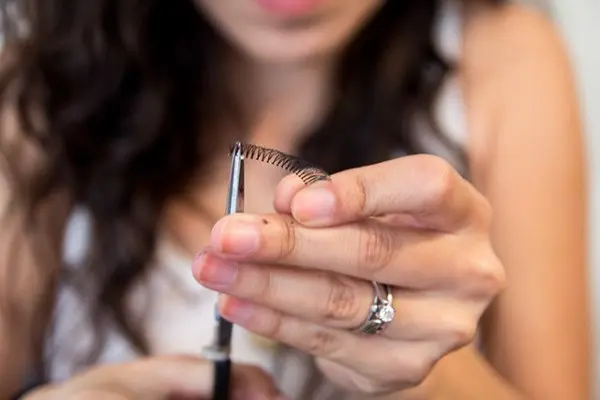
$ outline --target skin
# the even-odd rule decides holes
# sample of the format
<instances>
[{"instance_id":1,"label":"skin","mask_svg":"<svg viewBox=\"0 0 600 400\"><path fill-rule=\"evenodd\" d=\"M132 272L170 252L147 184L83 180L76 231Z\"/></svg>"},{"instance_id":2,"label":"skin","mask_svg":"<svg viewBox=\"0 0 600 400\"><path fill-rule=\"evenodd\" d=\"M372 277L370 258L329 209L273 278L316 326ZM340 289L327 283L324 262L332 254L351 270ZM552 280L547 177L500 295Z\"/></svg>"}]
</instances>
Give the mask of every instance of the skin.
<instances>
[{"instance_id":1,"label":"skin","mask_svg":"<svg viewBox=\"0 0 600 400\"><path fill-rule=\"evenodd\" d=\"M351 39L353 35L384 3L379 0L325 0L316 10L305 15L293 16L277 14L265 11L255 0L195 0L196 4L221 32L228 39L245 55L251 57L253 61L261 63L261 69L266 64L284 66L286 70L295 69L307 63L321 64L324 59L330 59ZM307 26L303 28L294 27L300 23Z\"/></svg>"},{"instance_id":2,"label":"skin","mask_svg":"<svg viewBox=\"0 0 600 400\"><path fill-rule=\"evenodd\" d=\"M577 104L572 75L562 43L551 25L537 14L515 5L496 10L474 7L466 12L460 80L467 108L467 148L474 180L466 183L445 161L429 156L407 157L336 174L331 182L304 189L294 177L282 180L280 172L248 164L248 215L225 217L213 226L183 203L174 199L164 226L190 253L207 244L211 245L194 262L193 274L201 284L226 294L220 304L221 313L246 329L314 354L325 375L343 386L388 399L589 399L589 340L585 248L585 174ZM251 89L254 96L245 109L254 124L249 141L292 152L305 131L322 116L330 94L326 85L336 53L354 31L380 5L379 1L329 0L317 11L336 16L299 31L284 30L286 19L263 12L250 0L197 0L197 4L246 57L231 66L245 72L241 93ZM396 320L378 337L363 338L347 331L361 323L371 300L370 278L395 285ZM195 192L196 201L215 216L221 215L227 170L224 163L213 184ZM13 350L19 339L6 326L0 330L0 360L11 360L11 368L0 367L0 383L6 371L22 371L24 355ZM105 382L136 386L130 364L97 370ZM480 321L485 359L471 342ZM177 386L167 380L160 393L175 391ZM165 370L148 357L149 369ZM243 242L255 244L240 252ZM24 309L32 302L23 296ZM10 384L1 387L10 394Z\"/></svg>"},{"instance_id":3,"label":"skin","mask_svg":"<svg viewBox=\"0 0 600 400\"><path fill-rule=\"evenodd\" d=\"M162 399L199 400L211 398L213 369L212 364L196 357L184 356L164 356L138 360L127 364L101 366L84 373L62 385L44 387L25 396L24 400L68 399L105 400L120 400L139 399L158 400ZM269 376L259 369L249 366L235 365L232 374L232 400L280 399L278 392Z\"/></svg>"}]
</instances>

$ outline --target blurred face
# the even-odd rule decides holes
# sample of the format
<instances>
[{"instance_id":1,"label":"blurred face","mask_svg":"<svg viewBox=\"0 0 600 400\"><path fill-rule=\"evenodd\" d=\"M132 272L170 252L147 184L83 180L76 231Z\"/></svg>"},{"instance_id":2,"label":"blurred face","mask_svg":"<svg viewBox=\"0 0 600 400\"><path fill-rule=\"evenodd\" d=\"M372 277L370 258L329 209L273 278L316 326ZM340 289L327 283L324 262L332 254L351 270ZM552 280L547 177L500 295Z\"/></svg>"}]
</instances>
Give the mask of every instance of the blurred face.
<instances>
[{"instance_id":1,"label":"blurred face","mask_svg":"<svg viewBox=\"0 0 600 400\"><path fill-rule=\"evenodd\" d=\"M225 37L244 53L260 62L294 63L329 55L345 45L352 36L383 4L385 0L194 0L200 9Z\"/></svg>"}]
</instances>

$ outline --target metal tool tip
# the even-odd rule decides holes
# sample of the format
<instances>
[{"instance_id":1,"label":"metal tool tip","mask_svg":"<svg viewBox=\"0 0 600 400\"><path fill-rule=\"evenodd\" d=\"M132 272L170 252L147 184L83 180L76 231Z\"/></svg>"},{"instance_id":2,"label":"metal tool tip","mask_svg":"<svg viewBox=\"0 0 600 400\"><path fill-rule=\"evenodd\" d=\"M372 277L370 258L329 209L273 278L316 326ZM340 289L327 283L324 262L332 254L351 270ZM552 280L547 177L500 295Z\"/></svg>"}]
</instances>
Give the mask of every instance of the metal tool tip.
<instances>
[{"instance_id":1,"label":"metal tool tip","mask_svg":"<svg viewBox=\"0 0 600 400\"><path fill-rule=\"evenodd\" d=\"M243 146L241 142L238 141L234 143L234 144L231 148L231 155L234 156L241 155L242 153L242 148Z\"/></svg>"}]
</instances>

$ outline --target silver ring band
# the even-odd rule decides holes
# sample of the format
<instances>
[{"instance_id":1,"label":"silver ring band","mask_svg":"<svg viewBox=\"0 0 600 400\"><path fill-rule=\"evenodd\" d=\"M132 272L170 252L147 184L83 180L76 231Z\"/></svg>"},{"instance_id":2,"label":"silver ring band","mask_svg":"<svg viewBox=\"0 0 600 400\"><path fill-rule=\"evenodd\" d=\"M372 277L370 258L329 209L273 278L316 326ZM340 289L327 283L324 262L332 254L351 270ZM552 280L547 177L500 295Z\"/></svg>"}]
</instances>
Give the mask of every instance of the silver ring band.
<instances>
[{"instance_id":1,"label":"silver ring band","mask_svg":"<svg viewBox=\"0 0 600 400\"><path fill-rule=\"evenodd\" d=\"M369 309L369 313L364 323L353 331L358 333L371 334L376 334L382 331L388 324L392 322L395 316L395 310L393 306L393 297L391 288L387 285L372 281L374 295L372 304Z\"/></svg>"}]
</instances>

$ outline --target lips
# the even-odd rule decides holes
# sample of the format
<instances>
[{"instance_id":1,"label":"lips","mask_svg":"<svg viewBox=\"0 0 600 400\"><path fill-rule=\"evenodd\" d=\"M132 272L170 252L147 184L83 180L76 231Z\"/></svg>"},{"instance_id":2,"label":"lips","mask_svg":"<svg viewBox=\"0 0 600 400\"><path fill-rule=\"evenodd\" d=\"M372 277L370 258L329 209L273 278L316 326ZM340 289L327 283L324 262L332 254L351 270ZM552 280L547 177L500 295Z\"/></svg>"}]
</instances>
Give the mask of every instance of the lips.
<instances>
[{"instance_id":1,"label":"lips","mask_svg":"<svg viewBox=\"0 0 600 400\"><path fill-rule=\"evenodd\" d=\"M301 16L312 12L325 0L255 0L261 7L270 12L288 16Z\"/></svg>"}]
</instances>

